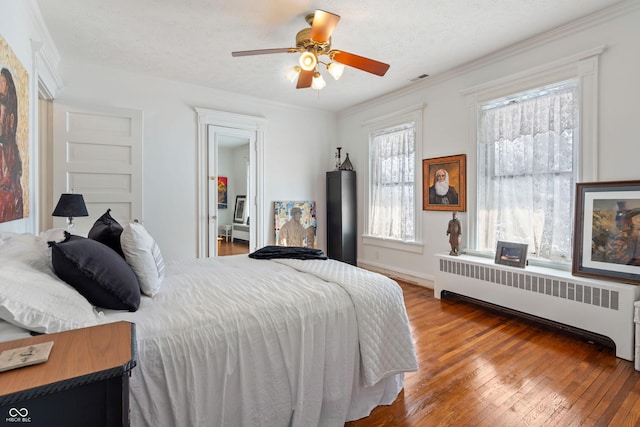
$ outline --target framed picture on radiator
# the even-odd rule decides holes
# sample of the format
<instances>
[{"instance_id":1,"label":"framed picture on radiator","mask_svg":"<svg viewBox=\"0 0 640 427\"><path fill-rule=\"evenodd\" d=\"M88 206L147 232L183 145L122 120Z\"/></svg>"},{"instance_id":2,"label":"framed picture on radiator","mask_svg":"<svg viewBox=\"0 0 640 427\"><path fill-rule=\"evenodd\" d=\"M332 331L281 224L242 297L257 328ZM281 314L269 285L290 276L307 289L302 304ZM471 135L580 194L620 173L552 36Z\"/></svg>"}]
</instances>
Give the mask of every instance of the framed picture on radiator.
<instances>
[{"instance_id":1,"label":"framed picture on radiator","mask_svg":"<svg viewBox=\"0 0 640 427\"><path fill-rule=\"evenodd\" d=\"M576 196L572 269L574 275L621 282L631 284L640 285L640 181L615 181L607 182L576 183Z\"/></svg>"},{"instance_id":2,"label":"framed picture on radiator","mask_svg":"<svg viewBox=\"0 0 640 427\"><path fill-rule=\"evenodd\" d=\"M507 265L515 267L524 268L526 264L528 246L527 244L498 241L496 250L495 263L498 264Z\"/></svg>"}]
</instances>

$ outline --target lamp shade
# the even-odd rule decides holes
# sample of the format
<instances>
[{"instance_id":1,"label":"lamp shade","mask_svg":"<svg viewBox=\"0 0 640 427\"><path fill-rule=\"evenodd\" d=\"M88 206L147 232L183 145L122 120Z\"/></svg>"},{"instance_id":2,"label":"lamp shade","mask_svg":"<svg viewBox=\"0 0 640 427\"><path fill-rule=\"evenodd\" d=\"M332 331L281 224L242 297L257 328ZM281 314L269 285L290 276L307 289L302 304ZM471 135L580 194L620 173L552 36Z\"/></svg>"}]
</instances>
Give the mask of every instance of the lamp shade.
<instances>
[{"instance_id":1,"label":"lamp shade","mask_svg":"<svg viewBox=\"0 0 640 427\"><path fill-rule=\"evenodd\" d=\"M326 66L327 69L334 79L337 80L341 77L344 71L345 66L343 64L335 62L332 62Z\"/></svg>"},{"instance_id":2,"label":"lamp shade","mask_svg":"<svg viewBox=\"0 0 640 427\"><path fill-rule=\"evenodd\" d=\"M70 218L73 217L89 216L82 194L68 194L61 194L60 198L51 216L64 217Z\"/></svg>"},{"instance_id":3,"label":"lamp shade","mask_svg":"<svg viewBox=\"0 0 640 427\"><path fill-rule=\"evenodd\" d=\"M319 90L323 89L326 85L326 83L320 73L316 71L314 74L312 81L312 88L318 90Z\"/></svg>"},{"instance_id":4,"label":"lamp shade","mask_svg":"<svg viewBox=\"0 0 640 427\"><path fill-rule=\"evenodd\" d=\"M286 78L292 83L297 79L301 70L300 66L297 65L287 70L286 74Z\"/></svg>"},{"instance_id":5,"label":"lamp shade","mask_svg":"<svg viewBox=\"0 0 640 427\"><path fill-rule=\"evenodd\" d=\"M309 71L313 70L316 66L317 64L317 60L316 55L308 51L302 54L299 59L299 63L302 70Z\"/></svg>"}]
</instances>

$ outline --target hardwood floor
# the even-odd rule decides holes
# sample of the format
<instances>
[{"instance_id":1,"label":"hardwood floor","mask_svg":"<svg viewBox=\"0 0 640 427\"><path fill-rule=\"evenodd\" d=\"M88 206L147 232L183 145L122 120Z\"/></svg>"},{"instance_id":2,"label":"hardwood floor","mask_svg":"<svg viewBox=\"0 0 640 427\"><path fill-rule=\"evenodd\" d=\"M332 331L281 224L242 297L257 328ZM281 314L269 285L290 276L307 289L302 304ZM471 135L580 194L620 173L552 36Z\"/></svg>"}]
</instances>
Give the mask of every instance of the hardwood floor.
<instances>
[{"instance_id":1,"label":"hardwood floor","mask_svg":"<svg viewBox=\"0 0 640 427\"><path fill-rule=\"evenodd\" d=\"M613 349L561 330L459 300L436 300L432 290L399 281L403 289L419 364L419 372L406 374L404 390L392 405L375 408L369 417L344 424L349 427L390 426L399 427L448 426L640 426L640 372L634 371L634 363L616 358Z\"/></svg>"},{"instance_id":2,"label":"hardwood floor","mask_svg":"<svg viewBox=\"0 0 640 427\"><path fill-rule=\"evenodd\" d=\"M241 241L237 240L234 242L225 242L224 240L219 243L218 255L221 256L233 255L249 253L249 243L245 241Z\"/></svg>"}]
</instances>

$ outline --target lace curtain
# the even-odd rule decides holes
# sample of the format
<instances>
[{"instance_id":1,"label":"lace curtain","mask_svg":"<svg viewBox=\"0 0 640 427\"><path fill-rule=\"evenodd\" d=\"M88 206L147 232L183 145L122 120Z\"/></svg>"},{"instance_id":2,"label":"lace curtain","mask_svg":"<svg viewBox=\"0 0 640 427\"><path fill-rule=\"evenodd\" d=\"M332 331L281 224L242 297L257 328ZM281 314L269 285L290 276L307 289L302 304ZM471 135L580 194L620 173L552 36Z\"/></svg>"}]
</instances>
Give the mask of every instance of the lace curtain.
<instances>
[{"instance_id":1,"label":"lace curtain","mask_svg":"<svg viewBox=\"0 0 640 427\"><path fill-rule=\"evenodd\" d=\"M407 241L415 241L415 122L387 129L370 135L370 201L369 234L378 237Z\"/></svg>"},{"instance_id":2,"label":"lace curtain","mask_svg":"<svg viewBox=\"0 0 640 427\"><path fill-rule=\"evenodd\" d=\"M557 262L570 262L571 257L573 196L575 180L574 167L574 151L576 147L577 123L576 85L574 81L528 93L517 98L482 107L479 118L478 153L478 251L494 251L498 240L528 244L529 256Z\"/></svg>"}]
</instances>

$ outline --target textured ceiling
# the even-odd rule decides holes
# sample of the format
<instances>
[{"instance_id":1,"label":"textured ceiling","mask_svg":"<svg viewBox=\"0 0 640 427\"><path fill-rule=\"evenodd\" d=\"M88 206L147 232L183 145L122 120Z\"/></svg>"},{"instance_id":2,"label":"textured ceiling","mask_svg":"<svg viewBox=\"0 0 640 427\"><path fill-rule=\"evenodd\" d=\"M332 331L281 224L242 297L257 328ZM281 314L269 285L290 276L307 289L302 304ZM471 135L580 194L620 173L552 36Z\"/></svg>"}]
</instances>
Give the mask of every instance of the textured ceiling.
<instances>
[{"instance_id":1,"label":"textured ceiling","mask_svg":"<svg viewBox=\"0 0 640 427\"><path fill-rule=\"evenodd\" d=\"M424 73L432 76L619 2L614 0L371 0L139 0L36 0L63 61L69 59L264 98L278 102L336 111L412 84L411 80ZM339 82L323 71L327 86L320 92L311 89L297 90L284 76L286 70L297 63L297 55L288 53L232 58L231 51L295 46L295 33L307 26L303 16L317 8L340 15L341 19L333 33L332 47L388 63L392 66L383 78L348 67Z\"/></svg>"}]
</instances>

